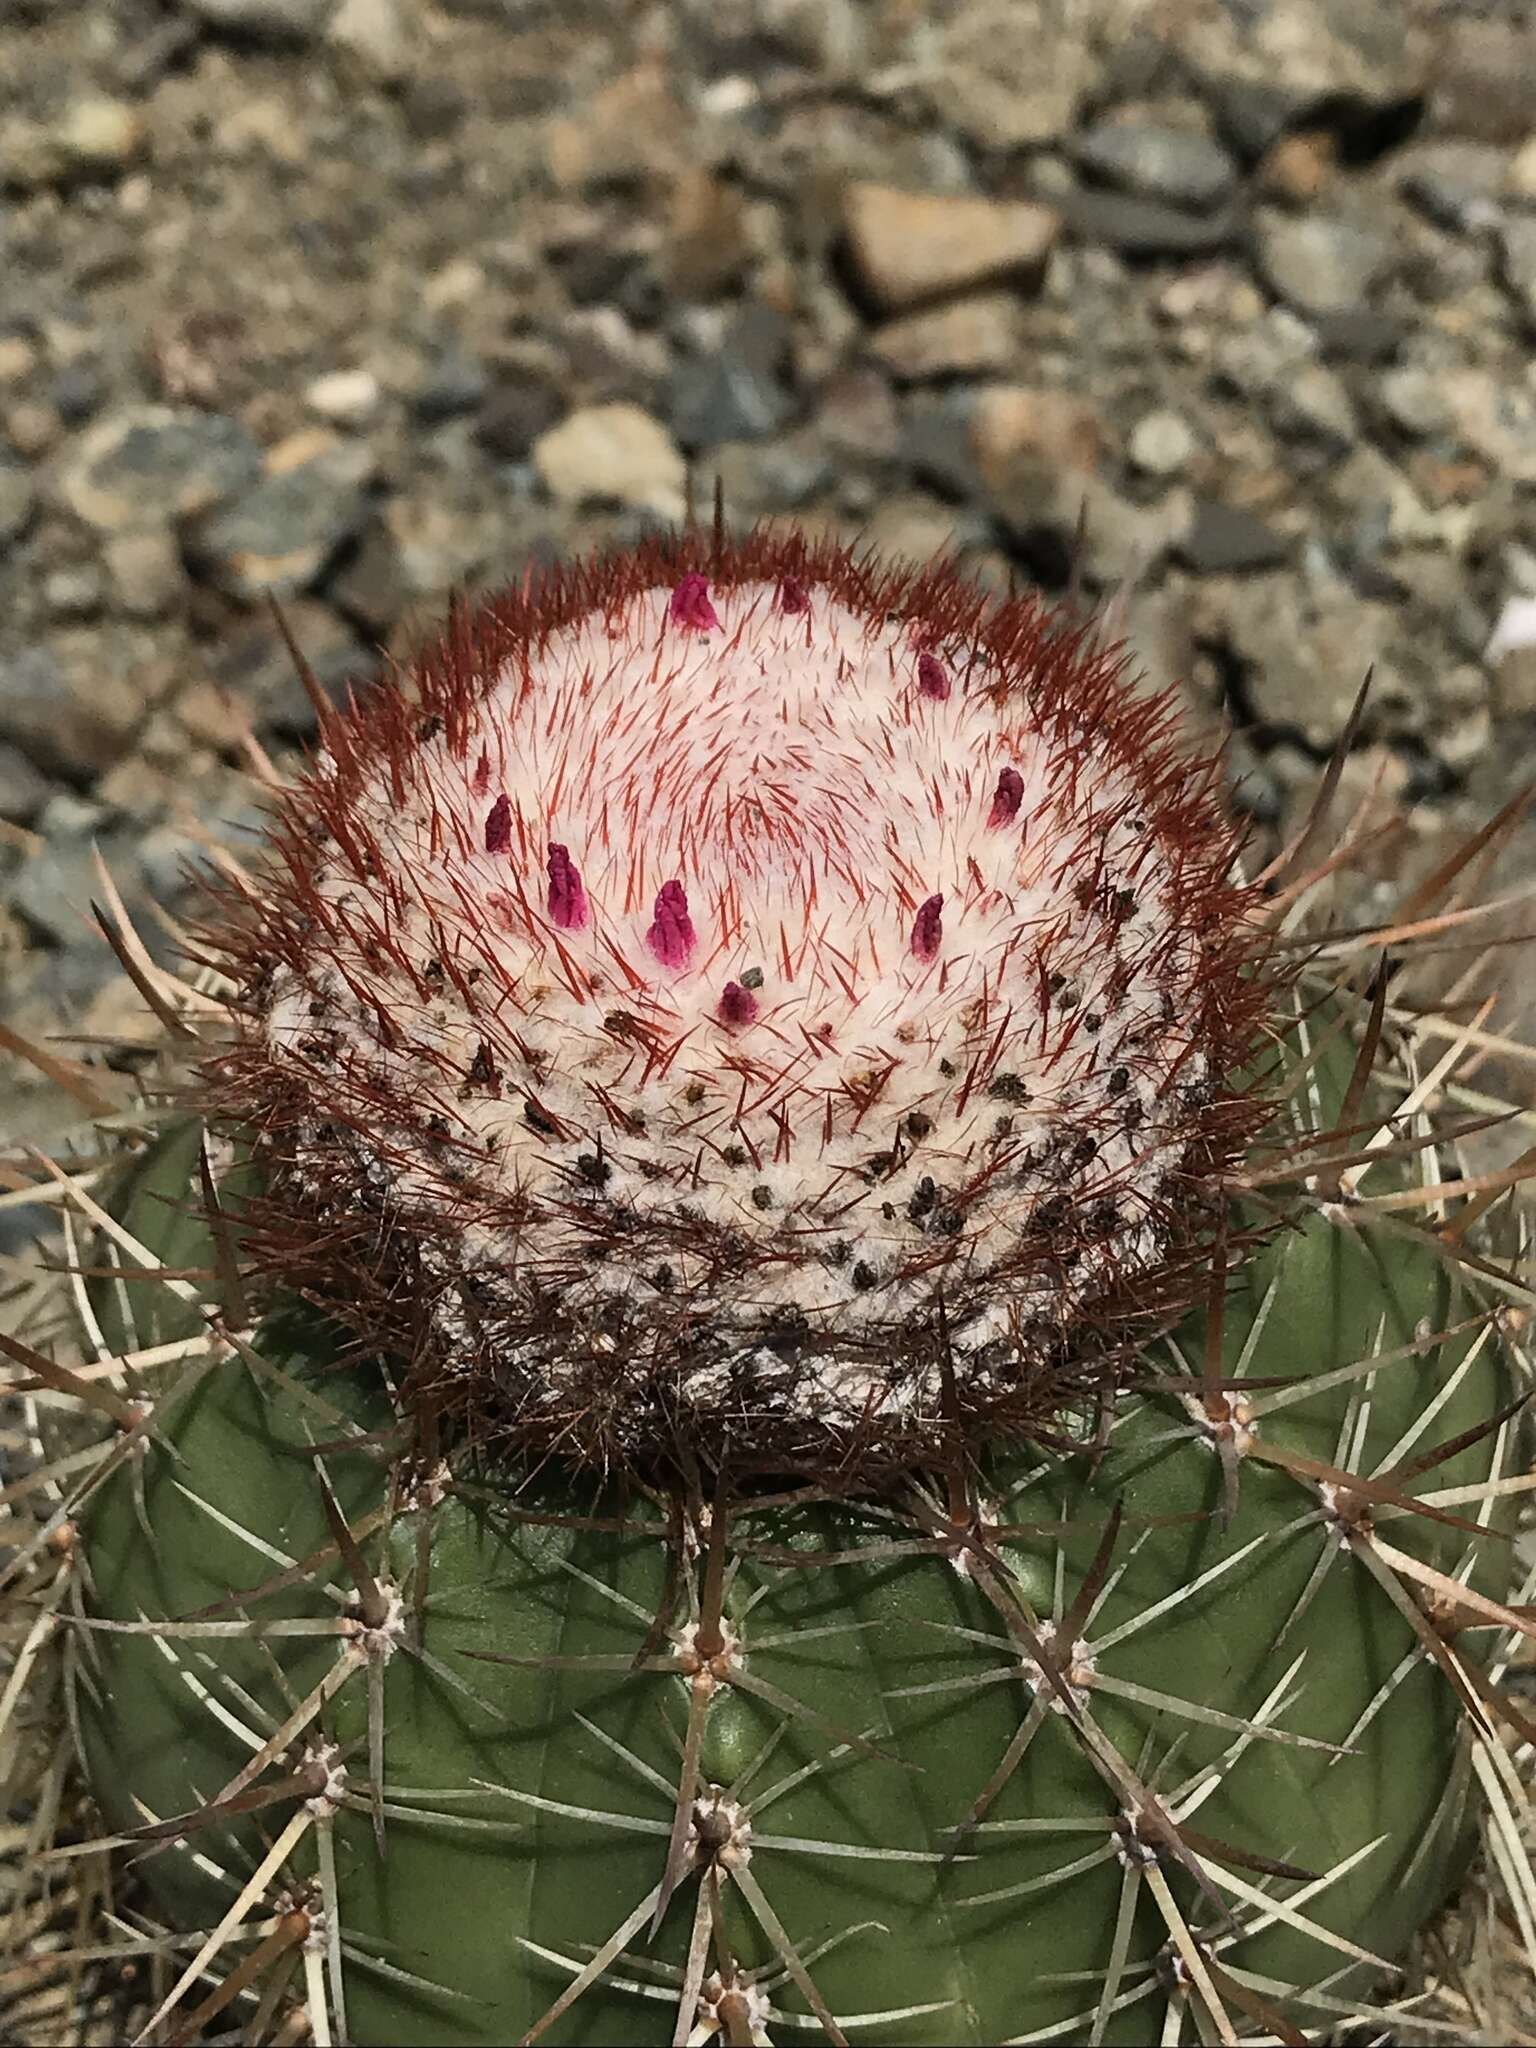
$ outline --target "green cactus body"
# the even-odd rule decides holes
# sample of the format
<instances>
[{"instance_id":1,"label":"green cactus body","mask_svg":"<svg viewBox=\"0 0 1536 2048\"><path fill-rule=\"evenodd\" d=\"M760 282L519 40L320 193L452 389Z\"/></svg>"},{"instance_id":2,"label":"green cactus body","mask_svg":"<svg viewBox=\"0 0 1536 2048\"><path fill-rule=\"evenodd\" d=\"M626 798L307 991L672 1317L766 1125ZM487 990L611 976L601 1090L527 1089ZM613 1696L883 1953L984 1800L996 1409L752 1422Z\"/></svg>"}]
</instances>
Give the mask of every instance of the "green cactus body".
<instances>
[{"instance_id":1,"label":"green cactus body","mask_svg":"<svg viewBox=\"0 0 1536 2048\"><path fill-rule=\"evenodd\" d=\"M1330 1528L1315 1486L1244 1456L1236 1513L1223 1528L1221 1463L1178 1392L1129 1396L1101 1459L1017 1457L985 1481L990 1525L1045 1525L985 1538L1034 1626L1060 1620L1094 1571L1085 1670L1063 1663L1097 1748L1199 1840L1208 1897L1167 1845L1112 1832L1129 1809L1018 1642L966 1549L912 1554L946 1517L942 1502L736 1506L724 1547L733 1643L718 1684L675 1669L690 1640L686 1597L657 1639L670 1555L697 1598L708 1555L677 1558L664 1511L546 1480L530 1491L473 1477L378 1529L388 1475L375 1450L327 1449L322 1464L373 1568L404 1591L428 1568L422 1662L402 1647L382 1667L385 1855L368 1811L368 1674L361 1659L307 1732L342 1746L352 1789L335 1813L332 1848L346 2028L356 2042L490 2042L522 2037L621 1927L621 1951L543 2037L574 2042L667 2042L707 1888L718 1883L721 1944L753 1987L719 2019L721 2038L797 2038L820 2024L780 1961L771 1916L849 2037L911 2042L1150 2038L1170 1997L1204 2008L1171 1950L1155 1887L1172 1888L1234 2025L1247 2030L1266 2006L1316 2025L1368 1985L1442 1899L1465 1859L1465 1755L1452 1694L1380 1581ZM388 1402L335 1363L312 1315L272 1319L258 1344L275 1377L229 1356L169 1407L136 1515L128 1473L101 1493L87 1530L97 1616L125 1622L219 1610L271 1620L265 1640L92 1633L82 1715L95 1784L113 1826L182 1813L226 1787L255 1743L338 1668L338 1639L282 1634L285 1617L334 1618L350 1581L331 1544L309 1447L389 1422ZM1357 1218L1316 1213L1247 1262L1226 1306L1222 1370L1262 1384L1258 1441L1365 1475L1407 1462L1488 1418L1505 1391L1499 1346L1446 1264ZM292 1797L243 1822L204 1828L155 1854L144 1873L181 1924L211 1927L296 1805ZM722 1795L746 1813L750 1859L685 1870L653 1941L644 1904L663 1874L691 1692L703 1685L699 1801ZM191 1137L179 1135L141 1166L124 1210L131 1230L177 1264L195 1264L194 1221L167 1204L190 1189ZM1405 1516L1382 1523L1405 1550L1452 1573L1479 1547L1465 1531ZM1205 1339L1199 1316L1147 1356L1149 1372L1199 1371ZM1435 1486L1476 1485L1499 1453L1489 1438L1435 1467ZM1033 1722L1033 1734L975 1832L954 1833ZM292 1586L230 1607L231 1595L327 1550ZM627 1518L629 1529L549 1527L525 1515ZM295 1847L289 1872L315 1870L317 1827ZM147 1334L174 1335L193 1311L173 1304ZM1094 1560L1117 1504L1123 1517L1108 1559Z\"/></svg>"}]
</instances>

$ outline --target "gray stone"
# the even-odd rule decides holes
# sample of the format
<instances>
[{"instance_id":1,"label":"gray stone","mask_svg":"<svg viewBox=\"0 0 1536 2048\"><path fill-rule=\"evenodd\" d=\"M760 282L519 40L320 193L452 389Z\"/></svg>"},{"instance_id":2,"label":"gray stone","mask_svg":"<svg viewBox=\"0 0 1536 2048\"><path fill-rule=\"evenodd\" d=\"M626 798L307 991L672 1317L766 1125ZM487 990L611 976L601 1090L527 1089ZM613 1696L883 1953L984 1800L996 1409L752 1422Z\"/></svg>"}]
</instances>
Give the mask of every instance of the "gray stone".
<instances>
[{"instance_id":1,"label":"gray stone","mask_svg":"<svg viewBox=\"0 0 1536 2048\"><path fill-rule=\"evenodd\" d=\"M1247 509L1207 499L1198 501L1188 528L1176 544L1176 553L1187 567L1199 574L1218 575L1272 568L1290 560L1294 543Z\"/></svg>"},{"instance_id":2,"label":"gray stone","mask_svg":"<svg viewBox=\"0 0 1536 2048\"><path fill-rule=\"evenodd\" d=\"M766 440L726 443L712 450L705 471L706 487L719 478L728 517L785 512L802 507L838 481L838 468L820 439L803 430L799 434L774 436Z\"/></svg>"},{"instance_id":3,"label":"gray stone","mask_svg":"<svg viewBox=\"0 0 1536 2048\"><path fill-rule=\"evenodd\" d=\"M144 712L144 702L123 674L107 668L96 674L89 658L90 647L59 652L52 646L36 645L0 662L0 741L18 748L44 773L71 782L88 782L126 754Z\"/></svg>"},{"instance_id":4,"label":"gray stone","mask_svg":"<svg viewBox=\"0 0 1536 2048\"><path fill-rule=\"evenodd\" d=\"M1232 193L1236 180L1236 168L1224 148L1205 136L1144 121L1100 121L1072 140L1069 151L1081 168L1092 176L1129 193L1205 212Z\"/></svg>"},{"instance_id":5,"label":"gray stone","mask_svg":"<svg viewBox=\"0 0 1536 2048\"><path fill-rule=\"evenodd\" d=\"M1389 271L1394 255L1391 241L1371 228L1343 218L1319 214L1294 216L1267 210L1258 217L1258 255L1261 272L1273 290L1304 314L1328 314L1347 310L1368 297Z\"/></svg>"},{"instance_id":6,"label":"gray stone","mask_svg":"<svg viewBox=\"0 0 1536 2048\"><path fill-rule=\"evenodd\" d=\"M61 620L77 620L92 617L101 611L106 594L106 583L99 564L84 563L50 570L43 580L42 592L45 605L53 616Z\"/></svg>"},{"instance_id":7,"label":"gray stone","mask_svg":"<svg viewBox=\"0 0 1536 2048\"><path fill-rule=\"evenodd\" d=\"M326 30L328 44L339 52L345 64L365 80L394 85L407 77L412 67L414 37L412 23L419 10L413 7L408 13L401 0L340 0Z\"/></svg>"},{"instance_id":8,"label":"gray stone","mask_svg":"<svg viewBox=\"0 0 1536 2048\"><path fill-rule=\"evenodd\" d=\"M538 437L557 422L565 408L558 382L552 377L524 371L512 371L493 379L481 405L476 428L477 439L487 452L503 461L525 461Z\"/></svg>"},{"instance_id":9,"label":"gray stone","mask_svg":"<svg viewBox=\"0 0 1536 2048\"><path fill-rule=\"evenodd\" d=\"M1529 322L1536 324L1536 217L1523 214L1509 218L1503 225L1500 236L1501 267L1505 283L1520 304Z\"/></svg>"},{"instance_id":10,"label":"gray stone","mask_svg":"<svg viewBox=\"0 0 1536 2048\"><path fill-rule=\"evenodd\" d=\"M47 799L50 787L48 780L18 748L8 743L0 743L0 820L19 825L29 824Z\"/></svg>"},{"instance_id":11,"label":"gray stone","mask_svg":"<svg viewBox=\"0 0 1536 2048\"><path fill-rule=\"evenodd\" d=\"M250 603L264 595L293 596L314 587L346 543L360 532L367 518L368 500L364 487L373 465L367 450L351 444L327 451L288 470L267 476L224 508L197 522L188 537L189 554L196 571L236 599Z\"/></svg>"},{"instance_id":12,"label":"gray stone","mask_svg":"<svg viewBox=\"0 0 1536 2048\"><path fill-rule=\"evenodd\" d=\"M1414 147L1399 172L1399 190L1436 225L1454 234L1482 230L1498 222L1507 157L1504 151L1488 144L1449 136Z\"/></svg>"},{"instance_id":13,"label":"gray stone","mask_svg":"<svg viewBox=\"0 0 1536 2048\"><path fill-rule=\"evenodd\" d=\"M748 308L731 324L717 349L679 365L672 378L668 399L669 420L675 437L683 448L698 449L727 442L763 438L781 429L794 409L788 382L791 333L787 322L767 308Z\"/></svg>"},{"instance_id":14,"label":"gray stone","mask_svg":"<svg viewBox=\"0 0 1536 2048\"><path fill-rule=\"evenodd\" d=\"M323 32L337 0L189 0L193 11L212 28L256 41L283 44L310 42Z\"/></svg>"},{"instance_id":15,"label":"gray stone","mask_svg":"<svg viewBox=\"0 0 1536 2048\"><path fill-rule=\"evenodd\" d=\"M439 354L430 365L410 399L412 414L423 424L432 425L476 411L485 397L489 381L484 366L457 346L450 346Z\"/></svg>"},{"instance_id":16,"label":"gray stone","mask_svg":"<svg viewBox=\"0 0 1536 2048\"><path fill-rule=\"evenodd\" d=\"M921 396L910 405L903 422L902 458L916 480L950 500L964 501L979 499L985 488L972 436L973 395L966 391L937 397Z\"/></svg>"},{"instance_id":17,"label":"gray stone","mask_svg":"<svg viewBox=\"0 0 1536 2048\"><path fill-rule=\"evenodd\" d=\"M50 797L33 823L43 842L12 876L5 893L10 907L40 943L55 948L106 949L101 941L90 938L90 901L101 894L92 854L111 815L104 807L63 794ZM131 907L136 892L126 892ZM120 864L111 861L116 879Z\"/></svg>"},{"instance_id":18,"label":"gray stone","mask_svg":"<svg viewBox=\"0 0 1536 2048\"><path fill-rule=\"evenodd\" d=\"M282 635L270 619L256 617L219 648L213 662L213 678L247 712L259 733L293 739L310 738L316 727L316 713ZM346 683L353 678L365 683L377 672L377 660L361 646L351 629L327 606L300 599L284 607L284 616L301 654L328 697L337 702L344 700Z\"/></svg>"},{"instance_id":19,"label":"gray stone","mask_svg":"<svg viewBox=\"0 0 1536 2048\"><path fill-rule=\"evenodd\" d=\"M58 490L69 509L88 524L106 530L133 528L153 519L176 522L208 511L254 483L261 471L260 450L240 420L194 409L143 405L106 417L87 431L63 469Z\"/></svg>"},{"instance_id":20,"label":"gray stone","mask_svg":"<svg viewBox=\"0 0 1536 2048\"><path fill-rule=\"evenodd\" d=\"M1269 575L1235 581L1212 595L1212 609L1222 622L1211 634L1223 640L1246 671L1246 695L1256 723L1275 732L1296 732L1309 747L1323 749L1337 741L1366 673L1375 670L1378 706L1407 695L1389 651L1397 614L1388 605L1364 602L1350 586L1331 578L1311 587L1291 575Z\"/></svg>"},{"instance_id":21,"label":"gray stone","mask_svg":"<svg viewBox=\"0 0 1536 2048\"><path fill-rule=\"evenodd\" d=\"M1401 432L1414 438L1422 438L1445 433L1452 424L1450 409L1446 401L1441 378L1429 369L1415 365L1401 365L1387 372L1376 386L1376 399L1384 416Z\"/></svg>"},{"instance_id":22,"label":"gray stone","mask_svg":"<svg viewBox=\"0 0 1536 2048\"><path fill-rule=\"evenodd\" d=\"M0 457L0 553L25 534L31 522L35 510L36 496L30 470L25 466Z\"/></svg>"},{"instance_id":23,"label":"gray stone","mask_svg":"<svg viewBox=\"0 0 1536 2048\"><path fill-rule=\"evenodd\" d=\"M1241 223L1236 209L1224 208L1205 213L1187 211L1157 200L1124 193L1083 189L1062 195L1054 201L1066 229L1080 240L1109 247L1125 255L1140 257L1197 255L1215 252L1231 245L1237 239Z\"/></svg>"},{"instance_id":24,"label":"gray stone","mask_svg":"<svg viewBox=\"0 0 1536 2048\"><path fill-rule=\"evenodd\" d=\"M1016 0L967 0L941 28L934 24L927 9L912 10L914 54L921 92L942 125L984 149L1009 151L1041 144L1071 129L1100 62L1090 38L1065 11L1020 10Z\"/></svg>"},{"instance_id":25,"label":"gray stone","mask_svg":"<svg viewBox=\"0 0 1536 2048\"><path fill-rule=\"evenodd\" d=\"M158 618L178 608L188 594L189 586L179 546L169 526L157 525L110 535L102 551L118 608L134 618Z\"/></svg>"},{"instance_id":26,"label":"gray stone","mask_svg":"<svg viewBox=\"0 0 1536 2048\"><path fill-rule=\"evenodd\" d=\"M1341 378L1320 363L1308 360L1276 384L1270 393L1270 418L1276 432L1287 441L1306 443L1333 457L1345 453L1352 446L1358 429L1353 406Z\"/></svg>"}]
</instances>

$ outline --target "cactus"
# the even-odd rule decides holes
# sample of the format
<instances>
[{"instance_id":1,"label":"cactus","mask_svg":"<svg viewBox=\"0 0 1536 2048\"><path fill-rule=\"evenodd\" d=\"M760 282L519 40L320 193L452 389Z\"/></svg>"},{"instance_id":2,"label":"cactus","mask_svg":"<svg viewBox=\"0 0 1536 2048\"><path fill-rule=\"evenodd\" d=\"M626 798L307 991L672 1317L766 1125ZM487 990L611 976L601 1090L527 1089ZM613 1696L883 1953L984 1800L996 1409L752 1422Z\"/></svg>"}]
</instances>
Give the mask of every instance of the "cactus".
<instances>
[{"instance_id":1,"label":"cactus","mask_svg":"<svg viewBox=\"0 0 1536 2048\"><path fill-rule=\"evenodd\" d=\"M364 707L320 708L322 753L277 809L264 864L227 872L193 941L203 979L175 985L108 919L145 996L190 1047L196 1082L148 1118L99 1195L56 1176L104 1248L74 1292L92 1371L9 1340L33 1382L96 1407L110 1433L47 1523L71 1717L101 1810L170 1922L143 2039L239 2024L240 2038L431 2042L1289 2040L1402 2015L1382 1981L1462 1873L1487 1810L1534 1948L1505 1727L1533 1738L1498 1678L1528 1618L1512 1590L1506 1512L1523 1380L1521 1281L1474 1239L1524 1169L1459 1175L1442 1124L1465 1034L1424 1073L1422 1025L1383 957L1428 927L1454 862L1392 927L1302 939L1306 846L1246 882L1213 762L1189 756L1165 706L1125 690L1122 659L1028 603L992 607L945 566L914 576L788 541L715 536L589 564L458 616L441 645Z\"/></svg>"}]
</instances>

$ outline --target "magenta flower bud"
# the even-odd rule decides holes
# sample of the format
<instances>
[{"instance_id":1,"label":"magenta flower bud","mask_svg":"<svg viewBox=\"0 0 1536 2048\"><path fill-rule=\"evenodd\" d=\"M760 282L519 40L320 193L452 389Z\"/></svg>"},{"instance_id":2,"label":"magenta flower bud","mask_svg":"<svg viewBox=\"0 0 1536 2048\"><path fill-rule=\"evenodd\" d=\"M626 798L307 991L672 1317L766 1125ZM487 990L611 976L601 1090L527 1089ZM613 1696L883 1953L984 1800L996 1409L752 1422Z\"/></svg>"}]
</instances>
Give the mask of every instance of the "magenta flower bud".
<instances>
[{"instance_id":1,"label":"magenta flower bud","mask_svg":"<svg viewBox=\"0 0 1536 2048\"><path fill-rule=\"evenodd\" d=\"M755 1022L759 1007L756 996L737 981L732 980L726 983L722 992L717 1013L721 1022L732 1027L741 1027Z\"/></svg>"},{"instance_id":2,"label":"magenta flower bud","mask_svg":"<svg viewBox=\"0 0 1536 2048\"><path fill-rule=\"evenodd\" d=\"M919 654L917 664L917 675L919 691L922 696L937 701L947 700L951 693L951 682L948 672L940 660L932 652L925 651Z\"/></svg>"},{"instance_id":3,"label":"magenta flower bud","mask_svg":"<svg viewBox=\"0 0 1536 2048\"><path fill-rule=\"evenodd\" d=\"M496 800L486 817L484 828L484 843L486 852L493 854L510 851L512 836L512 813L509 797L503 792Z\"/></svg>"},{"instance_id":4,"label":"magenta flower bud","mask_svg":"<svg viewBox=\"0 0 1536 2048\"><path fill-rule=\"evenodd\" d=\"M910 950L913 956L922 961L932 960L938 953L943 937L942 912L944 899L942 894L933 894L921 905L913 924L910 942Z\"/></svg>"},{"instance_id":5,"label":"magenta flower bud","mask_svg":"<svg viewBox=\"0 0 1536 2048\"><path fill-rule=\"evenodd\" d=\"M1011 822L1018 814L1023 800L1023 781L1017 770L1006 766L1000 772L987 822L989 829L996 829Z\"/></svg>"},{"instance_id":6,"label":"magenta flower bud","mask_svg":"<svg viewBox=\"0 0 1536 2048\"><path fill-rule=\"evenodd\" d=\"M584 928L588 921L588 902L579 871L570 859L567 846L551 842L548 853L547 870L549 883L548 906L551 922L561 929L574 930Z\"/></svg>"},{"instance_id":7,"label":"magenta flower bud","mask_svg":"<svg viewBox=\"0 0 1536 2048\"><path fill-rule=\"evenodd\" d=\"M669 968L683 968L688 964L696 943L696 933L689 915L687 897L682 883L674 879L663 884L655 900L654 920L647 933L647 942L656 959Z\"/></svg>"},{"instance_id":8,"label":"magenta flower bud","mask_svg":"<svg viewBox=\"0 0 1536 2048\"><path fill-rule=\"evenodd\" d=\"M692 573L682 577L672 592L668 613L673 624L695 631L708 631L717 628L720 622L710 596L710 587L707 577L700 573Z\"/></svg>"}]
</instances>

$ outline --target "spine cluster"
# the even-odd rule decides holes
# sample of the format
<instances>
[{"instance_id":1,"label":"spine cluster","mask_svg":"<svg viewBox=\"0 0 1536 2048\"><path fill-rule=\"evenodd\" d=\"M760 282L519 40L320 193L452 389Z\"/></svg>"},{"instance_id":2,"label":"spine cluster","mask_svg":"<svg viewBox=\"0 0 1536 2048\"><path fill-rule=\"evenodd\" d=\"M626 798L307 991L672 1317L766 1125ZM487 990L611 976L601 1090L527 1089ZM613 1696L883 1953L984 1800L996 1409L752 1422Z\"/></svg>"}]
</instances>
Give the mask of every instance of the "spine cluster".
<instances>
[{"instance_id":1,"label":"spine cluster","mask_svg":"<svg viewBox=\"0 0 1536 2048\"><path fill-rule=\"evenodd\" d=\"M1187 1292L1210 1196L1257 1114L1230 1076L1250 1052L1267 995L1211 762L1190 762L1165 705L1129 691L1119 661L1027 600L996 605L945 568L916 576L796 542L754 538L733 549L669 542L564 571L461 616L411 675L324 723L320 758L283 802L263 875L223 901L206 930L244 991L236 1043L216 1064L219 1100L262 1137L272 1184L268 1236L321 1297L406 1364L407 1389L466 1420L477 1437L629 1466L687 1442L765 1465L903 1462L959 1435L1037 1428L1104 1378L1104 1355Z\"/></svg>"}]
</instances>

